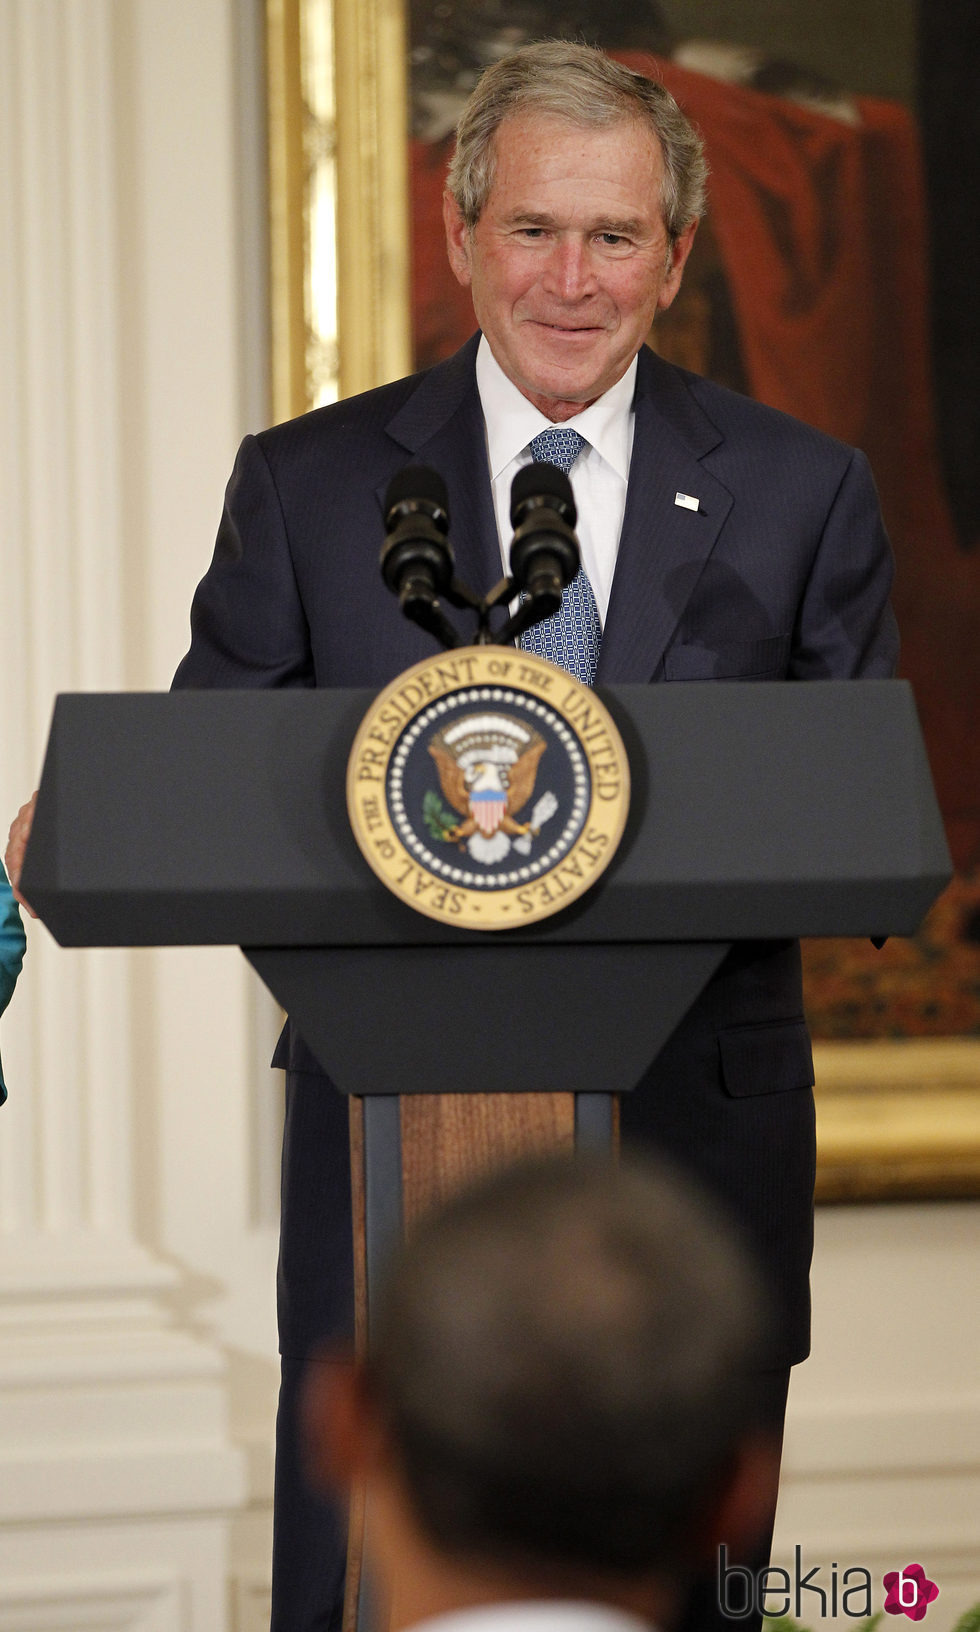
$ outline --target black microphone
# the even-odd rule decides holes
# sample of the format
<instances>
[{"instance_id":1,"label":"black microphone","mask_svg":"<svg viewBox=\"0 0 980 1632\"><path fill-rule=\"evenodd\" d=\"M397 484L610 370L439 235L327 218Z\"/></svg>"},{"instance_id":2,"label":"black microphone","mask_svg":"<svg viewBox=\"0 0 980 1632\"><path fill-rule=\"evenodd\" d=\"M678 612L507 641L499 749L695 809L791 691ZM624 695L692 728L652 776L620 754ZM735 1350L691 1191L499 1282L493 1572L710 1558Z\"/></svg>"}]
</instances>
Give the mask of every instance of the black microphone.
<instances>
[{"instance_id":1,"label":"black microphone","mask_svg":"<svg viewBox=\"0 0 980 1632\"><path fill-rule=\"evenodd\" d=\"M438 599L451 589L455 568L454 554L449 539L448 493L440 474L425 466L407 466L395 474L387 488L384 504L386 538L380 553L380 568L386 585L398 596L403 613L450 646L459 645L459 636L443 614Z\"/></svg>"},{"instance_id":2,"label":"black microphone","mask_svg":"<svg viewBox=\"0 0 980 1632\"><path fill-rule=\"evenodd\" d=\"M424 598L430 601L447 590L454 572L453 552L447 536L449 527L448 496L445 483L437 472L425 466L407 466L395 474L388 486L384 502L386 539L381 551L380 564L385 583L400 599L404 608L406 599Z\"/></svg>"},{"instance_id":3,"label":"black microphone","mask_svg":"<svg viewBox=\"0 0 980 1632\"><path fill-rule=\"evenodd\" d=\"M534 612L533 621L539 621L559 610L562 588L570 583L580 568L580 550L574 530L577 514L569 477L557 467L545 461L525 465L517 474L512 485L510 515L515 531L510 554L511 573L517 587L527 598Z\"/></svg>"}]
</instances>

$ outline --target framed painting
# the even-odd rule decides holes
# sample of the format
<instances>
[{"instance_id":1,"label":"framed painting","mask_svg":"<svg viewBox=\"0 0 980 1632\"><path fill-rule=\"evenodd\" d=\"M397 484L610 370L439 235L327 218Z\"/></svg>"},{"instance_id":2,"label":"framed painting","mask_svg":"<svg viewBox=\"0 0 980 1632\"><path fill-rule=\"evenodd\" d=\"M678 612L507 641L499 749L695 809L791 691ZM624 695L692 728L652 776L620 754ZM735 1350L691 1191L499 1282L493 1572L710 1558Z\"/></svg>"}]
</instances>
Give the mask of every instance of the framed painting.
<instances>
[{"instance_id":1,"label":"framed painting","mask_svg":"<svg viewBox=\"0 0 980 1632\"><path fill-rule=\"evenodd\" d=\"M482 69L508 48L558 31L599 44L631 66L660 75L703 132L711 168L710 203L676 303L658 320L649 342L666 357L787 411L868 452L898 560L895 599L903 640L902 670L913 682L957 873L916 937L884 946L830 940L805 945L807 1008L817 1052L820 1200L980 1195L980 730L980 391L980 317L971 274L980 257L980 110L970 72L980 53L980 11L952 0L826 0L817 29L807 0L568 0L560 14L542 0L268 0L275 416L283 417L426 366L451 353L473 329L468 297L453 281L442 244L441 195L457 112Z\"/></svg>"}]
</instances>

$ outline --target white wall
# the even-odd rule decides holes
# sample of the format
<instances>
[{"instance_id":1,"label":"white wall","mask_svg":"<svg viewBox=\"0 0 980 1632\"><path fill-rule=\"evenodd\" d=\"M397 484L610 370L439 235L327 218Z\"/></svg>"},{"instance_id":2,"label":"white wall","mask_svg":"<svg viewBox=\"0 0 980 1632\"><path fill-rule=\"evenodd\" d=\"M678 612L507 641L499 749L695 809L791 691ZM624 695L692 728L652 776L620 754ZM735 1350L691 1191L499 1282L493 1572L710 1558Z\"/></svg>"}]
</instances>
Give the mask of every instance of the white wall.
<instances>
[{"instance_id":1,"label":"white wall","mask_svg":"<svg viewBox=\"0 0 980 1632\"><path fill-rule=\"evenodd\" d=\"M0 1116L0 1630L84 1624L147 1628L257 1632L267 1599L275 1335L273 1303L278 1085L265 1069L274 1021L235 950L89 954L62 951L34 924L24 978L3 1030L11 1100ZM0 367L0 513L5 630L0 743L0 811L12 813L36 780L53 696L58 689L164 688L186 643L190 594L209 557L221 494L240 434L265 420L261 138L255 0L0 0L0 310L13 316ZM950 1626L954 1605L980 1600L980 1407L976 1281L980 1205L832 1210L818 1219L814 1358L794 1382L777 1545L788 1557L799 1540L814 1560L888 1568L919 1559L944 1589L928 1627Z\"/></svg>"}]
</instances>

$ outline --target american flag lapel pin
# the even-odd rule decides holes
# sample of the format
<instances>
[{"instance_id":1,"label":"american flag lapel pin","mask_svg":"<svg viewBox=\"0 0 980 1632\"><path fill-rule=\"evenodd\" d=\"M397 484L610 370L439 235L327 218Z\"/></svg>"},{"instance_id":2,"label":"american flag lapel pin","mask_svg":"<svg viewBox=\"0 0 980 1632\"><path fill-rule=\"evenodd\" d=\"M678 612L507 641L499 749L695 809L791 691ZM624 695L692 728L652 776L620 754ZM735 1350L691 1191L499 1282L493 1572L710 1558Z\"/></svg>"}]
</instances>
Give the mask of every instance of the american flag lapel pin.
<instances>
[{"instance_id":1,"label":"american flag lapel pin","mask_svg":"<svg viewBox=\"0 0 980 1632\"><path fill-rule=\"evenodd\" d=\"M700 510L700 502L697 497L681 492L676 492L674 502L676 506L696 512Z\"/></svg>"}]
</instances>

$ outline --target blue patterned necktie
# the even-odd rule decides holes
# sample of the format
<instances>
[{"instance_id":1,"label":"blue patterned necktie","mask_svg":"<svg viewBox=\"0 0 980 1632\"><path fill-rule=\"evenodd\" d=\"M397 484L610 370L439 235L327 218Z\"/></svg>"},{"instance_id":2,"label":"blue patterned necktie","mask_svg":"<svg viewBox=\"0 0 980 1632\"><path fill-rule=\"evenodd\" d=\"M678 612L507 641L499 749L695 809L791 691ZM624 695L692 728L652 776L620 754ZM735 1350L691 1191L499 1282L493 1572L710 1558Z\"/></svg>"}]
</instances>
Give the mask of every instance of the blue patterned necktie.
<instances>
[{"instance_id":1,"label":"blue patterned necktie","mask_svg":"<svg viewBox=\"0 0 980 1632\"><path fill-rule=\"evenodd\" d=\"M576 576L563 591L561 607L554 614L523 633L519 640L520 647L560 666L586 685L593 684L598 661L602 629L593 589L584 569L580 568ZM549 462L568 474L577 455L586 443L576 430L561 426L553 426L531 439L530 448L534 462Z\"/></svg>"}]
</instances>

